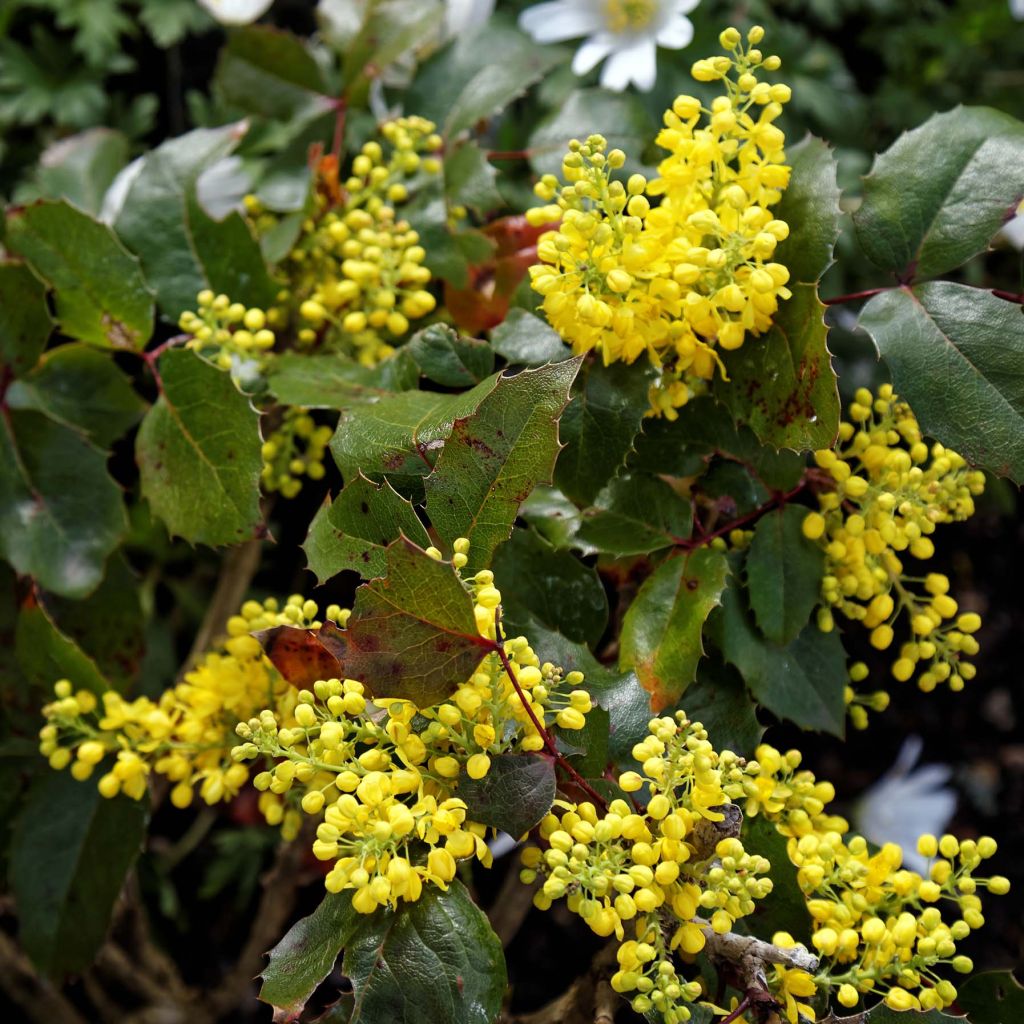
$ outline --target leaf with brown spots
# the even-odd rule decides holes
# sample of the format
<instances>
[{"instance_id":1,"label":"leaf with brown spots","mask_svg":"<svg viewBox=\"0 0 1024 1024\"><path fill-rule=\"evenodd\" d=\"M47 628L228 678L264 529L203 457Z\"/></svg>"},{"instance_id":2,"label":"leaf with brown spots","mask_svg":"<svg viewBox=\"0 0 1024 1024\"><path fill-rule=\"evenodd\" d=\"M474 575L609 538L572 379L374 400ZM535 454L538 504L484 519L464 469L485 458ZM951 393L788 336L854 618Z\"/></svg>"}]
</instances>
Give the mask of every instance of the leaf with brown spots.
<instances>
[{"instance_id":1,"label":"leaf with brown spots","mask_svg":"<svg viewBox=\"0 0 1024 1024\"><path fill-rule=\"evenodd\" d=\"M408 699L423 708L443 700L470 676L484 656L494 648L494 643L478 634L472 599L451 564L430 558L423 550L403 537L387 548L387 576L360 586L346 632L347 648L345 671L348 677L362 681L376 697Z\"/></svg>"},{"instance_id":2,"label":"leaf with brown spots","mask_svg":"<svg viewBox=\"0 0 1024 1024\"><path fill-rule=\"evenodd\" d=\"M344 632L329 622L319 629L315 629L287 626L276 626L253 634L263 647L267 656L286 681L296 688L310 688L315 681L344 677Z\"/></svg>"}]
</instances>

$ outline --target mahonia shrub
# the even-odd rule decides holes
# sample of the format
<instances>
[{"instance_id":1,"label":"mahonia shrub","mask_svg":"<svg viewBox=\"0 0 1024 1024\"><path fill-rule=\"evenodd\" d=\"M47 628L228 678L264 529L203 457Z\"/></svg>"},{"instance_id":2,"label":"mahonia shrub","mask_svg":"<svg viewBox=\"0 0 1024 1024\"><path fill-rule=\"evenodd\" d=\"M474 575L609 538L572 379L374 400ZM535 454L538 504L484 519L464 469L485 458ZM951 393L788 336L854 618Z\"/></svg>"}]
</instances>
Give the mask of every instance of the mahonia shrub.
<instances>
[{"instance_id":1,"label":"mahonia shrub","mask_svg":"<svg viewBox=\"0 0 1024 1024\"><path fill-rule=\"evenodd\" d=\"M975 975L971 939L1010 887L995 837L947 832L948 816L906 845L848 821L835 785L775 731L783 724L843 740L847 727L884 729L890 698L969 702L984 639L980 596L950 552L996 476L1024 479L1021 383L1009 360L1024 357L1024 295L962 283L1002 272L988 245L1023 201L1024 125L985 107L941 113L879 155L859 194L842 198L829 145L802 134L802 111L760 26L720 33L721 52L692 64L693 85L652 124L618 125L607 93L583 88L540 118L563 85L534 86L567 55L531 46L499 17L465 38L426 37L434 4L366 5L354 35L327 21L315 45L260 25L238 29L223 52L214 96L243 121L193 131L146 154L89 206L87 189L8 210L0 271L0 553L11 568L13 658L29 696L11 715L12 750L37 731L39 749L6 854L24 951L40 973L85 978L39 1004L108 1019L129 962L140 977L124 1015L184 1010L205 1021L238 1011L257 972L276 1020L313 1021L337 968L347 980L325 1019L490 1024L510 1011L503 943L471 893L487 868L505 874L498 901L512 920L532 906L598 943L588 976L570 977L536 1020L611 1020L613 994L648 1021L806 1024L855 1010L862 1024L943 1024L964 1008L973 1024L1007 1024L990 991L1019 993L1010 977ZM144 918L176 905L174 866L194 855L248 884L249 939L218 991L202 991L145 936ZM818 295L841 233L840 200L855 213L834 277L858 288L828 304L862 304L859 321L885 363L838 377L826 342L837 319ZM614 5L608 17L636 32L653 23L655 4ZM142 888L123 881L148 843ZM254 905L264 854L275 859ZM321 901L307 918L294 909L313 894Z\"/></svg>"}]
</instances>

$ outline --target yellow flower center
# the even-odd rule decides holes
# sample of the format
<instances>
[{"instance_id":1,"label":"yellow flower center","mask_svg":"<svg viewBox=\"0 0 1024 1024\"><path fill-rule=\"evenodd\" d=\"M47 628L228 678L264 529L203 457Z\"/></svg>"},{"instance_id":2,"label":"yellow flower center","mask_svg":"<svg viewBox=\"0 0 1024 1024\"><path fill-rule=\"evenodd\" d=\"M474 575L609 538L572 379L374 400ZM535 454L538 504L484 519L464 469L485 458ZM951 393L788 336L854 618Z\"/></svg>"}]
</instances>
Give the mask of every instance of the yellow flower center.
<instances>
[{"instance_id":1,"label":"yellow flower center","mask_svg":"<svg viewBox=\"0 0 1024 1024\"><path fill-rule=\"evenodd\" d=\"M605 14L608 27L612 32L619 33L645 28L652 21L657 10L656 0L606 0L605 7Z\"/></svg>"}]
</instances>

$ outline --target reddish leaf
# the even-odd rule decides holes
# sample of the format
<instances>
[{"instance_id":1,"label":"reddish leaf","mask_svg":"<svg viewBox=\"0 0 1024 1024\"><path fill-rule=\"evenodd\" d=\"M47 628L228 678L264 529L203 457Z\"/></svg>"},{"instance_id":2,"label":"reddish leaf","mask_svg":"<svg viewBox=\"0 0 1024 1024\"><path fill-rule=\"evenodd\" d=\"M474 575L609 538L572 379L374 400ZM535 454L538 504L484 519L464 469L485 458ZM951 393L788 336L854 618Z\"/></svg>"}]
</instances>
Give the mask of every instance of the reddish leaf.
<instances>
[{"instance_id":1,"label":"reddish leaf","mask_svg":"<svg viewBox=\"0 0 1024 1024\"><path fill-rule=\"evenodd\" d=\"M268 657L275 667L289 683L297 688L307 688L319 680L342 677L344 673L344 632L330 622L326 622L319 630L287 626L277 626L253 634L262 645Z\"/></svg>"}]
</instances>

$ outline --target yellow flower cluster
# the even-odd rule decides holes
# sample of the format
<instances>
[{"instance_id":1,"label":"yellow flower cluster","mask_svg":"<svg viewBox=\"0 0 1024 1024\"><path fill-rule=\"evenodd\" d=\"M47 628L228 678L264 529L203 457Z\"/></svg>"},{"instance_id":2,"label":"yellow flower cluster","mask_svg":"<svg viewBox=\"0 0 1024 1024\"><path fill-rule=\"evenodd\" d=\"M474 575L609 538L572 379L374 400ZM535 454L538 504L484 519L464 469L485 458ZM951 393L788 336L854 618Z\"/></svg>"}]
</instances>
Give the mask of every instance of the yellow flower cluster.
<instances>
[{"instance_id":1,"label":"yellow flower cluster","mask_svg":"<svg viewBox=\"0 0 1024 1024\"><path fill-rule=\"evenodd\" d=\"M726 374L716 349L734 350L742 346L746 337L768 331L780 299L788 298L788 270L772 259L778 243L789 235L788 225L770 214L789 181L782 131L774 124L791 95L788 86L759 81L758 71L778 69L781 60L755 49L764 29L753 28L745 50L735 28L722 33L721 41L731 55L696 62L692 74L700 81L721 81L725 91L707 110L696 97L681 95L667 112L656 144L669 151L652 180L633 173L624 184L611 176L627 159L621 150L606 151L606 140L598 135L571 142L561 170L565 184L546 174L534 188L546 205L528 211L527 218L534 226L557 221L559 226L541 236L538 247L539 264L530 269L532 285L542 296L547 319L577 353L598 350L606 364L618 360L631 363L645 353L660 373L650 392L651 414L670 417L714 376L716 365Z\"/></svg>"},{"instance_id":2,"label":"yellow flower cluster","mask_svg":"<svg viewBox=\"0 0 1024 1024\"><path fill-rule=\"evenodd\" d=\"M905 682L923 667L916 681L921 689L928 692L944 681L958 691L976 671L964 658L976 654L980 646L973 635L982 625L978 614L960 612L957 602L948 594L949 580L944 574L930 573L922 577L906 576L901 555L904 551L921 561L934 555L932 536L938 524L965 520L974 512L974 498L984 490L984 474L969 469L961 456L937 443L928 447L909 405L899 400L889 385L883 385L876 396L860 388L849 410L850 421L841 423L837 447L816 452L816 464L830 476L835 488L818 494L819 511L810 513L802 523L805 536L818 542L827 556L818 626L827 631L833 627L832 608L870 629L872 646L886 651L894 640L894 622L903 616L914 638L902 645L891 670L895 678Z\"/></svg>"},{"instance_id":3,"label":"yellow flower cluster","mask_svg":"<svg viewBox=\"0 0 1024 1024\"><path fill-rule=\"evenodd\" d=\"M890 843L873 853L862 836L850 835L847 821L826 811L835 791L828 782L818 782L809 771L797 771L801 757L795 750L785 754L763 744L749 763L738 762L725 776L723 790L734 800L746 799L746 814L764 814L788 840L788 850L813 923L812 944L823 959L818 975L779 970L776 984L785 990L788 1019L797 1024L797 1012L804 1004L790 1003L789 996L812 997L818 989L833 988L840 1005L853 1007L867 994L881 994L892 1009L942 1009L956 998L955 986L936 971L944 965L965 974L973 967L969 958L958 954L956 944L984 923L978 890L1004 895L1010 886L1000 875L983 880L972 875L982 861L996 853L996 843L988 837L960 842L954 836L921 836L917 850L932 860L926 875L902 868L902 849ZM939 903L956 908L957 919L944 918ZM791 936L777 934L772 941L782 945L792 944ZM805 1006L800 1012L813 1019Z\"/></svg>"},{"instance_id":4,"label":"yellow flower cluster","mask_svg":"<svg viewBox=\"0 0 1024 1024\"><path fill-rule=\"evenodd\" d=\"M565 813L548 815L538 830L547 848L529 847L524 851L521 878L526 883L545 878L533 901L544 910L560 897L599 935L619 938L618 969L610 983L617 992L632 995L631 1004L638 1013L657 1011L668 1024L690 1019L686 1004L700 996L701 984L680 979L673 962L673 950L692 956L704 948L706 927L719 934L729 932L737 919L754 911L754 901L771 892L771 880L761 876L771 867L765 858L747 853L732 831L738 831L739 816L727 816L729 800L722 788L722 764L734 762L734 754L716 754L703 727L680 712L673 717L654 718L649 724L650 735L632 749L643 774L629 770L619 775L618 784L627 794L646 790L646 809L615 799L601 816L592 803L557 804ZM710 923L697 914L710 913ZM628 923L631 937L624 942Z\"/></svg>"},{"instance_id":5,"label":"yellow flower cluster","mask_svg":"<svg viewBox=\"0 0 1024 1024\"><path fill-rule=\"evenodd\" d=\"M322 817L312 851L318 859L335 862L324 882L329 891L353 890L353 907L361 913L419 898L425 882L445 888L454 875L456 860L474 856L489 865L485 826L467 819L467 804L458 796L460 782L483 779L495 757L504 753L539 750L545 744L534 722L580 730L592 705L588 692L577 688L583 678L579 672L568 673L540 660L522 636L503 643L511 674L496 653L487 656L471 677L440 705L420 709L407 700L378 698L369 706L361 682L330 678L298 693L296 705L287 725L269 708L236 726L241 743L231 752L238 761L269 757L271 764L254 778L256 789L279 796L290 794L307 814ZM490 571L484 570L467 583L476 597L475 613L482 636L495 639L494 611L501 599ZM469 543L463 539L455 541L455 566L465 565ZM415 858L418 844L429 847L425 862ZM427 552L440 559L436 548Z\"/></svg>"},{"instance_id":6,"label":"yellow flower cluster","mask_svg":"<svg viewBox=\"0 0 1024 1024\"><path fill-rule=\"evenodd\" d=\"M275 333L267 326L271 319L266 312L258 308L246 308L242 303L232 302L228 296L205 289L197 294L197 312L185 311L179 319L180 329L193 336L187 346L210 357L218 366L245 380L252 376L262 366L266 356L274 347L276 340Z\"/></svg>"},{"instance_id":7,"label":"yellow flower cluster","mask_svg":"<svg viewBox=\"0 0 1024 1024\"><path fill-rule=\"evenodd\" d=\"M261 449L263 464L261 479L264 490L269 492L278 491L285 499L294 497L301 491L303 475L312 480L322 479L325 474L323 459L333 432L329 426L317 425L306 409L299 407L287 407L284 412L281 423L268 437Z\"/></svg>"}]
</instances>

